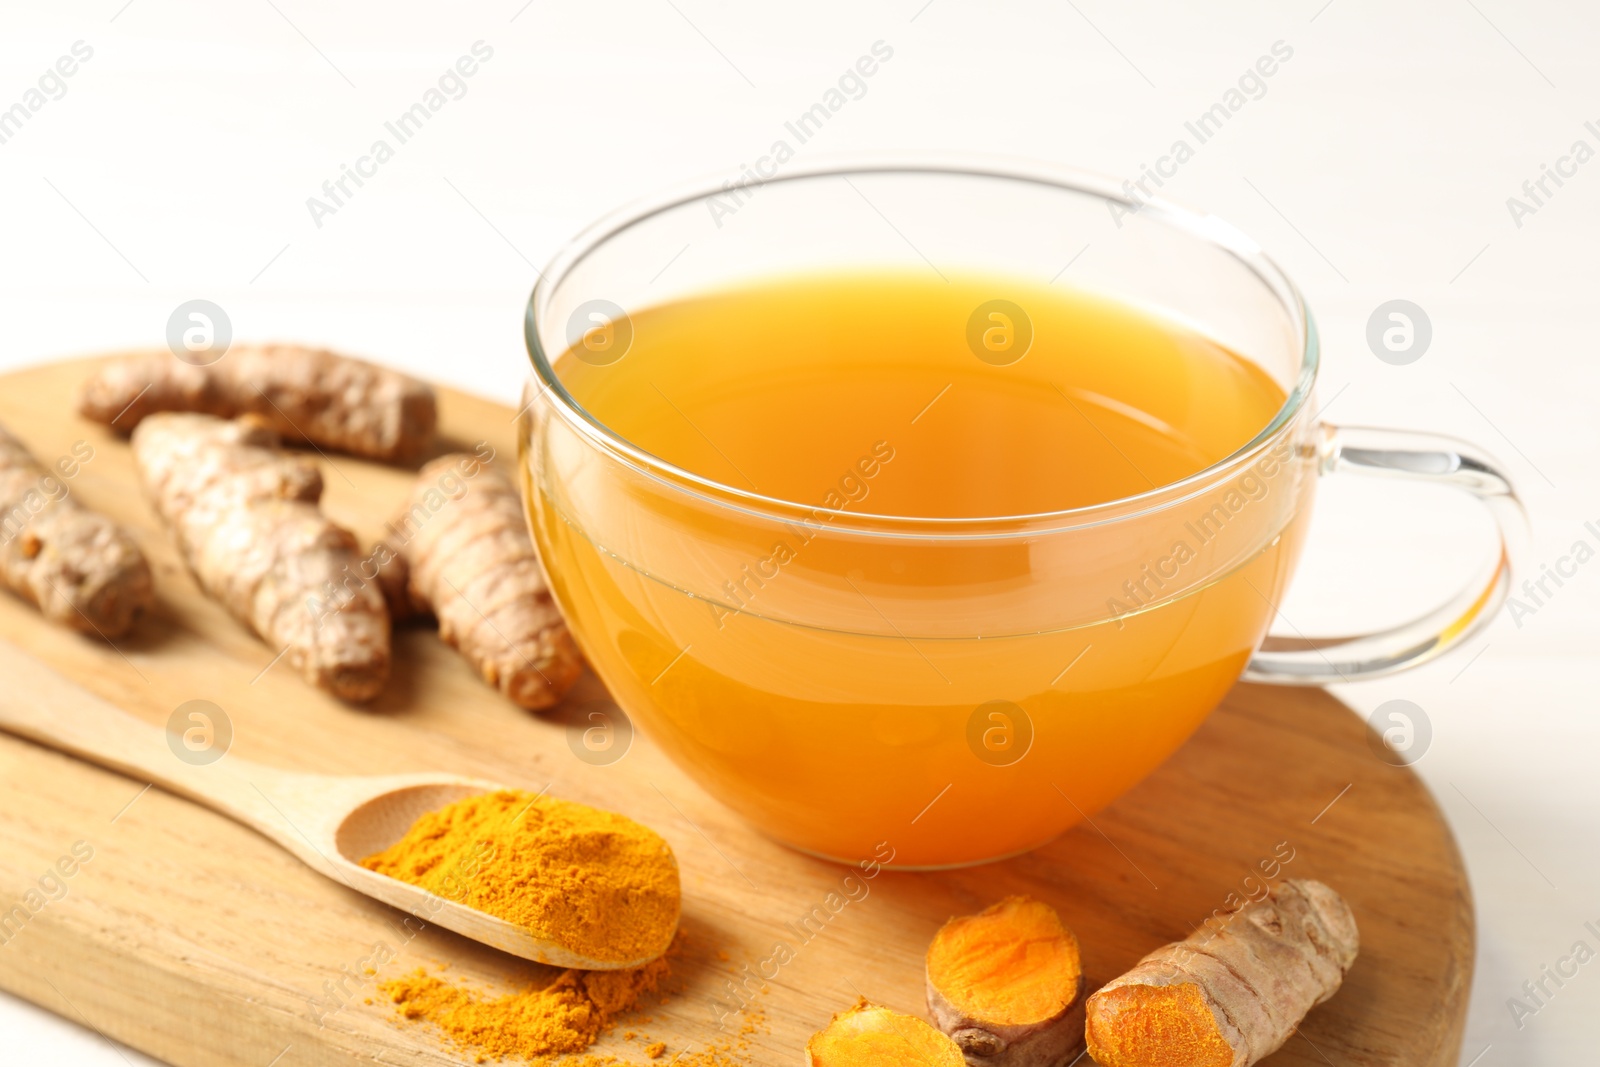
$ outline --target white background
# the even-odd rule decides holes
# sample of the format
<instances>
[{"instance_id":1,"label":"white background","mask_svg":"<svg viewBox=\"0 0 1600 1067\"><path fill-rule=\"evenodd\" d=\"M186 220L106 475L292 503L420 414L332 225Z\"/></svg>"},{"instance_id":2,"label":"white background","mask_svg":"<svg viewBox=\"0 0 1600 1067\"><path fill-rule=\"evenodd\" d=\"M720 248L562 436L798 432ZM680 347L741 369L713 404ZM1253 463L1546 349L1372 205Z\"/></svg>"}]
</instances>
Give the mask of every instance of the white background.
<instances>
[{"instance_id":1,"label":"white background","mask_svg":"<svg viewBox=\"0 0 1600 1067\"><path fill-rule=\"evenodd\" d=\"M713 0L322 4L301 0L8 2L0 12L0 107L10 106L78 39L95 55L1 150L0 369L118 346L160 343L167 316L179 302L202 296L226 308L238 337L316 340L510 400L525 374L519 317L535 269L591 218L681 177L737 173L879 39L895 54L802 153L884 148L997 152L1135 176L1280 39L1294 56L1166 188L1169 196L1234 221L1290 269L1318 314L1328 350L1319 399L1331 420L1433 429L1474 439L1499 454L1520 482L1537 528L1531 563L1556 562L1600 515L1595 464L1600 388L1589 303L1599 284L1600 161L1587 164L1518 228L1505 201L1582 137L1598 150L1600 7L1501 0L1280 0L1228 4L923 0L752 5ZM1600 962L1589 964L1519 1030L1505 1002L1600 919L1600 781L1591 650L1599 633L1600 563L1590 563L1519 627L1505 616L1462 653L1413 673L1340 691L1362 713L1400 697L1424 708L1434 736L1419 766L1451 820L1470 864L1481 924L1478 968L1463 1062L1496 1065L1593 1063L1600 1023ZM1436 494L1330 483L1321 496L1315 537L1286 616L1299 631L1339 632L1397 620L1444 595L1484 549L1485 528L1470 505ZM412 142L318 229L304 204L480 38L495 55ZM34 1008L0 996L7 1062L116 1065L142 1059ZM1434 324L1431 350L1409 367L1380 363L1363 339L1369 313L1393 297L1421 304Z\"/></svg>"}]
</instances>

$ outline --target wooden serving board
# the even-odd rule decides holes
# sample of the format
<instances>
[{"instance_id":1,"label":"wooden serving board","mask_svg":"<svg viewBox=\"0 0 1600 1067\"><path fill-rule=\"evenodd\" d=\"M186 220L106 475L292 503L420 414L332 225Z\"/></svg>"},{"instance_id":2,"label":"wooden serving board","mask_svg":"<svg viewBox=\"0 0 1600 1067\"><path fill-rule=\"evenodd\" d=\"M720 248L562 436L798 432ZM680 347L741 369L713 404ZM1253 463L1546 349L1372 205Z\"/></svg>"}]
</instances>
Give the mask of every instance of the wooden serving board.
<instances>
[{"instance_id":1,"label":"wooden serving board","mask_svg":"<svg viewBox=\"0 0 1600 1067\"><path fill-rule=\"evenodd\" d=\"M270 663L272 653L199 592L141 495L126 443L71 413L73 395L92 361L44 366L0 378L0 418L48 464L86 440L95 453L68 484L83 502L112 514L137 534L158 573L159 608L116 647L51 628L17 599L0 593L0 635L152 724L192 698L214 701L231 719L237 756L293 769L342 774L448 770L613 808L659 830L679 854L690 948L675 968L682 989L634 1028L676 1052L718 1041L729 981L741 982L784 941L796 951L755 1000L766 1016L737 1058L754 1064L799 1064L805 1038L860 995L911 1013L923 1012L923 950L941 922L1015 892L1054 904L1082 942L1092 988L1258 884L1261 862L1293 850L1277 877L1319 877L1347 896L1361 924L1362 954L1337 997L1315 1010L1271 1065L1447 1067L1457 1061L1473 963L1473 907L1460 856L1436 803L1413 773L1377 759L1362 720L1323 692L1241 686L1167 766L1088 824L1028 856L944 874L882 873L851 901L842 888L848 870L774 845L701 791L641 736L620 762L592 767L568 749L572 713L534 716L503 701L427 628L397 632L397 668L387 693L368 709L347 708ZM506 990L538 969L435 928L406 933L399 914L313 873L263 838L190 802L9 736L0 735L0 915L22 903L27 918L0 948L0 986L176 1065L245 1067L473 1062L426 1026L398 1021L383 1003L367 1004L377 978L444 962L459 978ZM366 538L375 537L411 479L409 473L333 456L326 471L326 510ZM508 457L514 449L510 410L490 402L443 390L442 431L461 447L485 438ZM53 898L28 892L75 846L94 850ZM619 1030L595 1049L643 1063L643 1040L627 1041ZM818 934L802 942L791 925L819 909ZM375 978L363 973L380 943L394 954ZM355 994L341 1006L326 990L342 978Z\"/></svg>"}]
</instances>

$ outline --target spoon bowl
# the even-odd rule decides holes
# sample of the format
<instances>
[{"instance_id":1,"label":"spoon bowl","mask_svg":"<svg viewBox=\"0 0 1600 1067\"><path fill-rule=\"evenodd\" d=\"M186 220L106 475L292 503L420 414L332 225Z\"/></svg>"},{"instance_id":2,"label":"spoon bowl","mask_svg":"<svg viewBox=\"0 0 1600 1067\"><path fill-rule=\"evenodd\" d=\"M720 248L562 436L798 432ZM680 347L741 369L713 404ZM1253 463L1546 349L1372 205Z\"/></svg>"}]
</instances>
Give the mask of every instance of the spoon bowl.
<instances>
[{"instance_id":1,"label":"spoon bowl","mask_svg":"<svg viewBox=\"0 0 1600 1067\"><path fill-rule=\"evenodd\" d=\"M143 722L70 681L9 644L0 643L0 729L183 795L260 832L320 873L358 892L456 933L525 959L564 968L610 970L641 966L665 951L676 929L664 931L659 950L637 959L597 960L574 950L549 933L511 922L426 889L364 868L360 861L397 843L421 815L468 797L509 788L487 780L438 773L389 776L331 776L290 772L232 757L208 763L190 763L176 756L165 730Z\"/></svg>"}]
</instances>

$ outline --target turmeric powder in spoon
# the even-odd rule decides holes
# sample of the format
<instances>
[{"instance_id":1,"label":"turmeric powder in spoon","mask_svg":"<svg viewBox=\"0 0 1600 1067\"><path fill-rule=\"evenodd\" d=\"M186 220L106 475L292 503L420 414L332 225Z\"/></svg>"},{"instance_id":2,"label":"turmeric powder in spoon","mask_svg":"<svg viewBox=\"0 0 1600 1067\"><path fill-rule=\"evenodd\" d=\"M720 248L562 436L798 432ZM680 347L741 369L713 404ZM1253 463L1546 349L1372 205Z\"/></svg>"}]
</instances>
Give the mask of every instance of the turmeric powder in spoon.
<instances>
[{"instance_id":1,"label":"turmeric powder in spoon","mask_svg":"<svg viewBox=\"0 0 1600 1067\"><path fill-rule=\"evenodd\" d=\"M361 861L362 866L527 928L602 963L653 959L665 953L676 932L680 909L680 886L677 862L668 844L651 830L623 816L580 804L517 790L505 790L466 797L420 817L398 843Z\"/></svg>"}]
</instances>

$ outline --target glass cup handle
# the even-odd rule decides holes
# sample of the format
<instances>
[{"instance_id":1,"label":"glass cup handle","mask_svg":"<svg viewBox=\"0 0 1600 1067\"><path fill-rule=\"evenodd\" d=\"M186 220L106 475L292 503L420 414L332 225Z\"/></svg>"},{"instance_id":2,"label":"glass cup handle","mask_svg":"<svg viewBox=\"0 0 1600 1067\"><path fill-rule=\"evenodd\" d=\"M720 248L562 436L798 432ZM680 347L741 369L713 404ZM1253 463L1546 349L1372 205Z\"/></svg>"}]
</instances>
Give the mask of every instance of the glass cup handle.
<instances>
[{"instance_id":1,"label":"glass cup handle","mask_svg":"<svg viewBox=\"0 0 1600 1067\"><path fill-rule=\"evenodd\" d=\"M1260 650L1253 656L1243 676L1247 681L1294 685L1323 685L1380 677L1430 660L1482 630L1494 616L1511 590L1513 561L1519 560L1530 536L1527 515L1509 477L1492 457L1469 443L1451 437L1406 431L1323 425L1320 474L1349 473L1449 485L1477 497L1491 513L1499 537L1495 557L1467 586L1438 608L1421 617L1393 628L1359 636L1278 642L1280 647Z\"/></svg>"}]
</instances>

